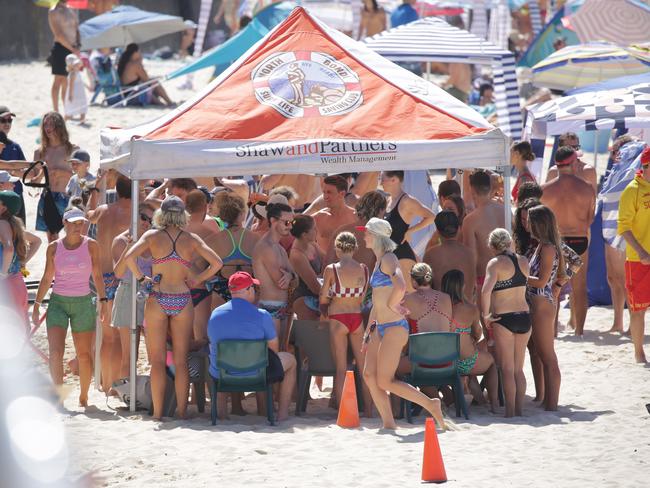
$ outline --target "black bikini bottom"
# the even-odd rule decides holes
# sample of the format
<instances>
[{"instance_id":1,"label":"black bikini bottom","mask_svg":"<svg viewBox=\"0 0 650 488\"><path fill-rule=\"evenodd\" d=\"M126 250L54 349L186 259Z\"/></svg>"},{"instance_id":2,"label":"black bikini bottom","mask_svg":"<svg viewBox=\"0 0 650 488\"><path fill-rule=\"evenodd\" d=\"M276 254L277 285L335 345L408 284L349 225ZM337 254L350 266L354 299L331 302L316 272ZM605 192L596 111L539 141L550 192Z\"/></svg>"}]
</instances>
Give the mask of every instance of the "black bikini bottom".
<instances>
[{"instance_id":1,"label":"black bikini bottom","mask_svg":"<svg viewBox=\"0 0 650 488\"><path fill-rule=\"evenodd\" d=\"M414 261L418 261L409 243L405 242L398 245L394 252L395 256L399 259L409 259Z\"/></svg>"},{"instance_id":2,"label":"black bikini bottom","mask_svg":"<svg viewBox=\"0 0 650 488\"><path fill-rule=\"evenodd\" d=\"M531 321L529 312L514 312L512 313L507 313L497 314L500 318L496 323L506 328L511 332L515 334L525 334L531 329Z\"/></svg>"},{"instance_id":3,"label":"black bikini bottom","mask_svg":"<svg viewBox=\"0 0 650 488\"><path fill-rule=\"evenodd\" d=\"M580 256L584 254L588 250L589 242L588 237L563 237L562 239L564 243Z\"/></svg>"}]
</instances>

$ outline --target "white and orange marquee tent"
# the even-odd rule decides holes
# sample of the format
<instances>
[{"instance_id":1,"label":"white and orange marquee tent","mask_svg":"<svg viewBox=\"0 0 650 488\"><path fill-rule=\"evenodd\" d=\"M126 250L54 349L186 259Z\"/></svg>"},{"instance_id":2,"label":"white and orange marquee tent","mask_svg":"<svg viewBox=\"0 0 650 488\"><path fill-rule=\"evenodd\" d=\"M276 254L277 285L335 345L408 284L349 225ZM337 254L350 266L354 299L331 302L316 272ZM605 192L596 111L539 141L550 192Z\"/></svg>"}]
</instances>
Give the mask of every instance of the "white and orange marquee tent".
<instances>
[{"instance_id":1,"label":"white and orange marquee tent","mask_svg":"<svg viewBox=\"0 0 650 488\"><path fill-rule=\"evenodd\" d=\"M436 86L391 63L362 44L323 24L298 6L290 15L194 98L161 118L135 128L102 130L102 167L113 167L133 179L170 177L302 173L320 174L370 170L493 167L508 164L508 138L477 113Z\"/></svg>"}]
</instances>

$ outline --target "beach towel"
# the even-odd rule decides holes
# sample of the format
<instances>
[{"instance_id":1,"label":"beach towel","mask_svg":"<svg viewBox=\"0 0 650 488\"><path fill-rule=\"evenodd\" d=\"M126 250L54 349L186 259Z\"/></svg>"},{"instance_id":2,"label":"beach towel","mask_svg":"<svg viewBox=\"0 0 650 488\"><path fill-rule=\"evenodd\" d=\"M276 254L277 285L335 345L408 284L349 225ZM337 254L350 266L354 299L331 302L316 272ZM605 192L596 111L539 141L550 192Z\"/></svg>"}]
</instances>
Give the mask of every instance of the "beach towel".
<instances>
[{"instance_id":1,"label":"beach towel","mask_svg":"<svg viewBox=\"0 0 650 488\"><path fill-rule=\"evenodd\" d=\"M620 250L625 250L625 242L623 238L617 234L617 222L620 196L625 188L633 179L636 173L640 168L640 154L645 146L645 142L632 142L623 146L619 152L620 157L620 161L612 166L611 171L606 176L600 192L598 196L597 206L597 211L602 208L602 236L607 244Z\"/></svg>"}]
</instances>

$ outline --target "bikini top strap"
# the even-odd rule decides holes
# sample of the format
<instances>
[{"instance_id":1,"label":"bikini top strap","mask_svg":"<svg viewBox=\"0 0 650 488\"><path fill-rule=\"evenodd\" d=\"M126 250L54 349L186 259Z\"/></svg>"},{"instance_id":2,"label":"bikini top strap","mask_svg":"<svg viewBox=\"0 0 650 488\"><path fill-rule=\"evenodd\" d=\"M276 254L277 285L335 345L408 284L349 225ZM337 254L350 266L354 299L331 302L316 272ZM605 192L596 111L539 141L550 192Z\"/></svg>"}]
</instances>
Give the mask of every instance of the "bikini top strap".
<instances>
[{"instance_id":1,"label":"bikini top strap","mask_svg":"<svg viewBox=\"0 0 650 488\"><path fill-rule=\"evenodd\" d=\"M339 277L337 270L337 265L335 262L333 265L333 269L335 280L335 293L340 294L341 292L341 285Z\"/></svg>"},{"instance_id":2,"label":"bikini top strap","mask_svg":"<svg viewBox=\"0 0 650 488\"><path fill-rule=\"evenodd\" d=\"M240 236L237 247L242 254L243 254L242 247L243 240L245 236L246 230L247 229L243 228L242 227Z\"/></svg>"}]
</instances>

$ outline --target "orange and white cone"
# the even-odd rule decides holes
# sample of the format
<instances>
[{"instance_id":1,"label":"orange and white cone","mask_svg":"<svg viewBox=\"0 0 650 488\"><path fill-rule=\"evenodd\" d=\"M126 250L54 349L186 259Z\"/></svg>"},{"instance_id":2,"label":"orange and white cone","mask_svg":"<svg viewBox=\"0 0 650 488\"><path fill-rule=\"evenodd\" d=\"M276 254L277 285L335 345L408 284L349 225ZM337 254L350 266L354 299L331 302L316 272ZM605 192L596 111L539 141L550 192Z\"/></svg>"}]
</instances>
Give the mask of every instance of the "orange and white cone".
<instances>
[{"instance_id":1,"label":"orange and white cone","mask_svg":"<svg viewBox=\"0 0 650 488\"><path fill-rule=\"evenodd\" d=\"M423 455L422 474L422 481L429 482L442 483L447 481L447 477L441 453L434 420L433 418L427 418L425 425L424 451Z\"/></svg>"},{"instance_id":2,"label":"orange and white cone","mask_svg":"<svg viewBox=\"0 0 650 488\"><path fill-rule=\"evenodd\" d=\"M360 426L360 421L359 416L357 399L355 383L354 372L350 370L347 370L345 379L342 396L340 403L337 421L337 425L344 428L355 428Z\"/></svg>"}]
</instances>

